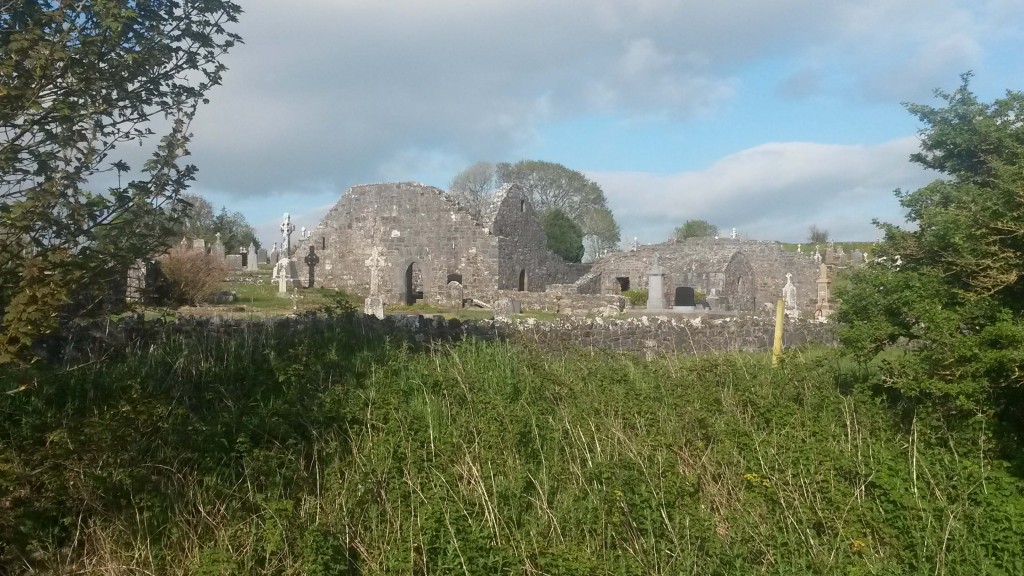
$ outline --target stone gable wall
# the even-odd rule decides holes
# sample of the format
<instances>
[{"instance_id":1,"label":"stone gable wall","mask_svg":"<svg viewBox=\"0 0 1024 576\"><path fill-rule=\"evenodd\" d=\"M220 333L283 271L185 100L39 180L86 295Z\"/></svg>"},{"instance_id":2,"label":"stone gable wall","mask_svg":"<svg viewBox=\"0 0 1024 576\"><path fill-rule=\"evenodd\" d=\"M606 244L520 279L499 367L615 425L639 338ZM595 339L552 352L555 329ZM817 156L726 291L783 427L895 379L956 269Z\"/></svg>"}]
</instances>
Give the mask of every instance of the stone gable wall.
<instances>
[{"instance_id":1,"label":"stone gable wall","mask_svg":"<svg viewBox=\"0 0 1024 576\"><path fill-rule=\"evenodd\" d=\"M312 244L321 260L316 270L316 285L366 295L370 294L370 268L366 265L376 245L382 248L385 262L380 272L380 292L387 304L402 303L406 295L406 275L410 265L415 264L426 301L438 303L446 292L449 275L460 274L467 297L489 297L496 290L498 239L486 231L466 209L455 202L443 191L424 185L405 183L391 183L352 187L317 227L310 238L301 242L295 253L302 259ZM308 268L300 263L299 270L304 286L308 281Z\"/></svg>"},{"instance_id":2,"label":"stone gable wall","mask_svg":"<svg viewBox=\"0 0 1024 576\"><path fill-rule=\"evenodd\" d=\"M571 283L587 272L587 267L567 262L547 248L547 238L540 220L540 216L519 186L507 186L499 192L496 198L491 231L498 236L498 290L520 290L520 275L525 271L525 290L531 292L543 292L549 284Z\"/></svg>"}]
</instances>

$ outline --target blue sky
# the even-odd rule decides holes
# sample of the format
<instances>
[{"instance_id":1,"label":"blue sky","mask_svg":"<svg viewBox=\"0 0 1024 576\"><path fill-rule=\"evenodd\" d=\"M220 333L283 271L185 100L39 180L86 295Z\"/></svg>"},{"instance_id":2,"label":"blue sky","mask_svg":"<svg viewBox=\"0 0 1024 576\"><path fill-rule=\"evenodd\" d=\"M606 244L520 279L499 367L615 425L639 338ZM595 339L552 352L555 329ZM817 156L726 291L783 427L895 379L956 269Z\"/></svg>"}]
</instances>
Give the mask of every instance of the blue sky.
<instances>
[{"instance_id":1,"label":"blue sky","mask_svg":"<svg viewBox=\"0 0 1024 576\"><path fill-rule=\"evenodd\" d=\"M906 161L916 147L917 124L900 102L933 102L932 89L954 90L963 71L974 71L973 89L986 101L1024 87L1024 3L1017 0L740 0L712 3L687 0L595 0L584 4L562 0L332 0L248 0L238 31L246 41L225 58L230 71L193 124L192 161L201 169L193 189L217 205L243 212L269 245L283 212L292 212L297 225L311 227L354 184L392 180L417 181L445 188L459 170L477 161L547 160L582 171L603 187L626 239L660 242L682 221L699 217L752 238L802 242L811 224L828 229L838 241L876 239L872 218L897 222L903 219L892 190L916 188L933 178Z\"/></svg>"}]
</instances>

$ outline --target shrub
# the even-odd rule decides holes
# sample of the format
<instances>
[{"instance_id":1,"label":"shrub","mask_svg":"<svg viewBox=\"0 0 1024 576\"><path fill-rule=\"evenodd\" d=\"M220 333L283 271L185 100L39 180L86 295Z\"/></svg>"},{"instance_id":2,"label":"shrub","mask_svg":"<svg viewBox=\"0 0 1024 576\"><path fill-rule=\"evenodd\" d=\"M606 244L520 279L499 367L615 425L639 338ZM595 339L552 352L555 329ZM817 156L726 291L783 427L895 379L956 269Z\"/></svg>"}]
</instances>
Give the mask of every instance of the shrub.
<instances>
[{"instance_id":1,"label":"shrub","mask_svg":"<svg viewBox=\"0 0 1024 576\"><path fill-rule=\"evenodd\" d=\"M174 303L195 305L209 298L217 290L227 273L227 268L224 262L205 252L178 248L174 248L158 259L160 271L168 285L170 298Z\"/></svg>"},{"instance_id":2,"label":"shrub","mask_svg":"<svg viewBox=\"0 0 1024 576\"><path fill-rule=\"evenodd\" d=\"M622 294L633 306L641 306L646 304L648 299L648 290L627 290L622 292Z\"/></svg>"}]
</instances>

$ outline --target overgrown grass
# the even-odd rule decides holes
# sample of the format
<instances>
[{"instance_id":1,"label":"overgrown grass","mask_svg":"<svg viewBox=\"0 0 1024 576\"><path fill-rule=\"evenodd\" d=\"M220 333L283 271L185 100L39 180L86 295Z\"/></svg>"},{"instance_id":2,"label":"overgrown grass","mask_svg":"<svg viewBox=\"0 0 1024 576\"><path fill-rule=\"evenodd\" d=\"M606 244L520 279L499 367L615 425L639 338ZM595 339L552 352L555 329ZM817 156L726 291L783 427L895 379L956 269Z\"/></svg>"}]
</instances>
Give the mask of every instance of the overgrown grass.
<instances>
[{"instance_id":1,"label":"overgrown grass","mask_svg":"<svg viewBox=\"0 0 1024 576\"><path fill-rule=\"evenodd\" d=\"M824 349L790 354L776 371L766 355L642 358L611 353L555 355L511 344L467 342L428 355L326 323L304 327L255 327L244 335L182 338L116 363L93 365L62 373L0 376L1 389L30 388L0 397L0 571L185 574L1024 574L1024 503L1020 481L992 456L982 425L952 430L933 417L896 421L881 402L858 391L872 373Z\"/></svg>"}]
</instances>

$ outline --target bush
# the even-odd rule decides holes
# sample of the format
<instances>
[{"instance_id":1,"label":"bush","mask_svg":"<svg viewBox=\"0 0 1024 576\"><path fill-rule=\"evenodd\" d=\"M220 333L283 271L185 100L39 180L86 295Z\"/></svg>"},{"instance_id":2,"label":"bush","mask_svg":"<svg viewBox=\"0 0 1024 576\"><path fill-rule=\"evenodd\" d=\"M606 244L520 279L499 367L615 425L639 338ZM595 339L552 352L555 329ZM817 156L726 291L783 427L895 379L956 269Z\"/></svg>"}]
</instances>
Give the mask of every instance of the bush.
<instances>
[{"instance_id":1,"label":"bush","mask_svg":"<svg viewBox=\"0 0 1024 576\"><path fill-rule=\"evenodd\" d=\"M225 263L205 252L178 248L173 248L165 255L158 259L160 271L169 288L169 297L173 303L195 305L204 301L217 291L228 271Z\"/></svg>"},{"instance_id":2,"label":"bush","mask_svg":"<svg viewBox=\"0 0 1024 576\"><path fill-rule=\"evenodd\" d=\"M622 292L622 294L633 306L641 306L646 305L648 298L648 290L627 290Z\"/></svg>"}]
</instances>

